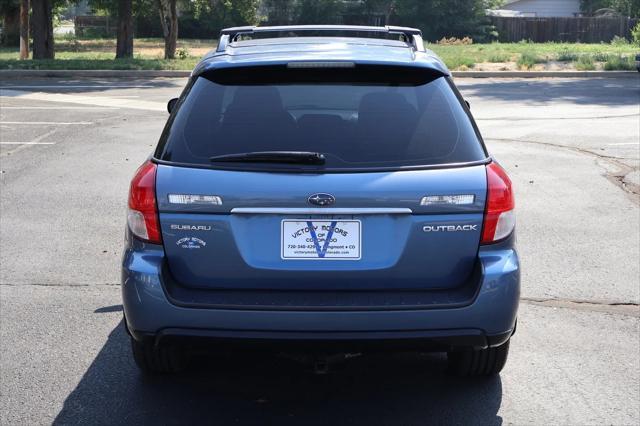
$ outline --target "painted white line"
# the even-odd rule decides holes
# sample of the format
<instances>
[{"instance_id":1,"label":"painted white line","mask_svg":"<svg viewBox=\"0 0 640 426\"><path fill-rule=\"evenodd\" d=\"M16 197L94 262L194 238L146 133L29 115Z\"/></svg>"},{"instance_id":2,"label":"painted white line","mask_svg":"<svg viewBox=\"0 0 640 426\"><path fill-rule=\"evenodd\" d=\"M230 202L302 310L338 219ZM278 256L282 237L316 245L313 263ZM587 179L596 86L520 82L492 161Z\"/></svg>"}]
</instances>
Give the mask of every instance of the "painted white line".
<instances>
[{"instance_id":1,"label":"painted white line","mask_svg":"<svg viewBox=\"0 0 640 426\"><path fill-rule=\"evenodd\" d=\"M166 112L166 103L133 99L120 99L103 96L80 95L76 94L53 93L35 92L12 90L5 90L0 93L4 96L22 100L32 100L75 104L97 106L123 108L162 112Z\"/></svg>"},{"instance_id":2,"label":"painted white line","mask_svg":"<svg viewBox=\"0 0 640 426\"><path fill-rule=\"evenodd\" d=\"M54 145L57 143L55 142L0 142L0 145Z\"/></svg>"},{"instance_id":3,"label":"painted white line","mask_svg":"<svg viewBox=\"0 0 640 426\"><path fill-rule=\"evenodd\" d=\"M630 142L626 143L617 143L607 144L607 146L623 146L636 145L640 145L640 142Z\"/></svg>"},{"instance_id":4,"label":"painted white line","mask_svg":"<svg viewBox=\"0 0 640 426\"><path fill-rule=\"evenodd\" d=\"M70 89L81 88L85 89L90 88L102 89L107 88L111 89L116 88L152 88L157 87L152 85L7 85L5 86L0 86L0 90L11 89L64 89L68 88Z\"/></svg>"},{"instance_id":5,"label":"painted white line","mask_svg":"<svg viewBox=\"0 0 640 426\"><path fill-rule=\"evenodd\" d=\"M5 109L26 110L34 109L49 110L89 110L93 109L98 110L116 110L118 107L84 107L56 106L0 106L0 111Z\"/></svg>"},{"instance_id":6,"label":"painted white line","mask_svg":"<svg viewBox=\"0 0 640 426\"><path fill-rule=\"evenodd\" d=\"M17 122L7 121L3 121L1 123L7 125L5 124L20 125L90 125L95 123L89 122L34 122L36 121L28 122Z\"/></svg>"}]
</instances>

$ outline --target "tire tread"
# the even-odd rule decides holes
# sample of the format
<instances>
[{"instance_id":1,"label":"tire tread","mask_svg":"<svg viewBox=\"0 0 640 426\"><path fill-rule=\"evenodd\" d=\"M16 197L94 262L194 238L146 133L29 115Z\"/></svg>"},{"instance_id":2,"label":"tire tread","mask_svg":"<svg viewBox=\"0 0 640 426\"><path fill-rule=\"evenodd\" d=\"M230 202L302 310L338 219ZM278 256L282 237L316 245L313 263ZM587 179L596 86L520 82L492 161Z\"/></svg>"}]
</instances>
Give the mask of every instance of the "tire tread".
<instances>
[{"instance_id":1,"label":"tire tread","mask_svg":"<svg viewBox=\"0 0 640 426\"><path fill-rule=\"evenodd\" d=\"M149 342L139 342L131 337L131 345L134 360L136 364L144 373L151 374L163 374L180 372L186 368L188 361L186 355L179 347L166 345L161 345L157 346Z\"/></svg>"},{"instance_id":2,"label":"tire tread","mask_svg":"<svg viewBox=\"0 0 640 426\"><path fill-rule=\"evenodd\" d=\"M453 375L462 377L481 376L491 376L500 373L507 361L510 341L509 340L500 346L477 350L452 351L448 353L448 359L449 373Z\"/></svg>"}]
</instances>

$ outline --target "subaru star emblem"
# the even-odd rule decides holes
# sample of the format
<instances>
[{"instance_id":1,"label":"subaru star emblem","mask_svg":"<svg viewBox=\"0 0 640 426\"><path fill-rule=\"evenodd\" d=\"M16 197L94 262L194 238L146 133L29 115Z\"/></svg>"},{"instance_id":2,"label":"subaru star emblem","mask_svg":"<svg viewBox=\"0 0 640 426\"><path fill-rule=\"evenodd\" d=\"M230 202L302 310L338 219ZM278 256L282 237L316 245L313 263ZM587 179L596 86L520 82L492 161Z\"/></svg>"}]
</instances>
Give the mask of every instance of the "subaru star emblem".
<instances>
[{"instance_id":1,"label":"subaru star emblem","mask_svg":"<svg viewBox=\"0 0 640 426\"><path fill-rule=\"evenodd\" d=\"M326 206L331 205L335 203L335 197L330 194L324 193L317 193L312 195L308 198L308 202L315 205L322 206Z\"/></svg>"}]
</instances>

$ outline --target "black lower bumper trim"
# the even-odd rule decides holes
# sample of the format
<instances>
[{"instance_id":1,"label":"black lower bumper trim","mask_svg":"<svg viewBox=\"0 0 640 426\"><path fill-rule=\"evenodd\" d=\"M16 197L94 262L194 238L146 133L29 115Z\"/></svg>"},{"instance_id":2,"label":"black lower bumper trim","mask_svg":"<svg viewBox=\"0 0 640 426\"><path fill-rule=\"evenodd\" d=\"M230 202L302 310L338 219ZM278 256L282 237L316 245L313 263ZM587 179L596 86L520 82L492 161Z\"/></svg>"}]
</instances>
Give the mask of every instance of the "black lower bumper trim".
<instances>
[{"instance_id":1,"label":"black lower bumper trim","mask_svg":"<svg viewBox=\"0 0 640 426\"><path fill-rule=\"evenodd\" d=\"M155 334L131 331L132 337L137 340L150 340L157 344L177 344L193 346L212 346L218 348L251 347L252 350L285 351L290 350L301 351L326 350L350 352L355 351L403 350L446 351L471 348L482 349L503 344L511 336L511 331L502 334L488 336L481 330L473 329L430 330L366 332L359 331L349 332L317 332L233 330L173 328L166 328Z\"/></svg>"}]
</instances>

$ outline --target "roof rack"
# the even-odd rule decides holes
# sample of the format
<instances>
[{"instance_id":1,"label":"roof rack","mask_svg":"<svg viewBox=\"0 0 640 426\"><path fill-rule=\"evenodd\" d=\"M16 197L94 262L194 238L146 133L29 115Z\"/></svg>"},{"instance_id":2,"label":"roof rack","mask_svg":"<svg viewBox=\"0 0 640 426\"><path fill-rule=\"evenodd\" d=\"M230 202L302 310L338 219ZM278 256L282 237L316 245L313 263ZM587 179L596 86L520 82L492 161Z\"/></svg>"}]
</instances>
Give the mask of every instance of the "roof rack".
<instances>
[{"instance_id":1,"label":"roof rack","mask_svg":"<svg viewBox=\"0 0 640 426\"><path fill-rule=\"evenodd\" d=\"M228 28L221 30L217 50L215 51L220 52L225 51L229 43L236 41L240 36L245 35L274 33L273 38L283 37L276 33L326 32L330 38L331 32L338 33L344 33L353 32L354 34L365 32L373 34L377 33L382 34L403 36L408 45L417 51L425 51L421 30L413 28L393 26L383 26L385 27L371 26L335 25L295 25L293 26L272 26L264 27L248 26Z\"/></svg>"}]
</instances>

